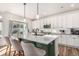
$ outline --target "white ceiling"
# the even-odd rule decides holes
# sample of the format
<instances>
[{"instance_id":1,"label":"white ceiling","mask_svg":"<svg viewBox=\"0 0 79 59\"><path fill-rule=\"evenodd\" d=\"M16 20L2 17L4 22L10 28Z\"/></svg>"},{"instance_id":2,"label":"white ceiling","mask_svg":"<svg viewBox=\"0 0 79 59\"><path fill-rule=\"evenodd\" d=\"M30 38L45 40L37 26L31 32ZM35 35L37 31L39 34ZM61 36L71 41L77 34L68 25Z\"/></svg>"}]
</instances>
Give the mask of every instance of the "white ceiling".
<instances>
[{"instance_id":1,"label":"white ceiling","mask_svg":"<svg viewBox=\"0 0 79 59\"><path fill-rule=\"evenodd\" d=\"M74 4L74 7L69 6L73 3L69 4L71 3L39 3L39 13L40 17L42 17L46 16L51 15L62 12L76 9L79 9L79 4L78 3ZM13 13L17 15L24 16L24 8L23 3L0 3L0 11L3 12L9 12ZM37 11L37 4L35 3L27 3L26 8L26 16L27 18L34 19L36 15Z\"/></svg>"}]
</instances>

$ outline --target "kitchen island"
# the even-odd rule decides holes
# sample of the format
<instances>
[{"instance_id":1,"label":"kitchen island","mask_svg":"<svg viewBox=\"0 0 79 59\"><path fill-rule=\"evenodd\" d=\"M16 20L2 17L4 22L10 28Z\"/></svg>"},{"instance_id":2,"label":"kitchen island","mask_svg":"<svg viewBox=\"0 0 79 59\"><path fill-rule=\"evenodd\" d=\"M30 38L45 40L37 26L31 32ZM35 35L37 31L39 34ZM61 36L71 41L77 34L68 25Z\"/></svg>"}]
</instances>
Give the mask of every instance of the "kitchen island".
<instances>
[{"instance_id":1,"label":"kitchen island","mask_svg":"<svg viewBox=\"0 0 79 59\"><path fill-rule=\"evenodd\" d=\"M46 35L40 36L32 35L28 35L27 38L19 38L21 42L22 41L28 43L32 42L30 43L32 43L38 48L44 49L46 51L46 55L49 56L55 56L55 40L60 36L58 35Z\"/></svg>"}]
</instances>

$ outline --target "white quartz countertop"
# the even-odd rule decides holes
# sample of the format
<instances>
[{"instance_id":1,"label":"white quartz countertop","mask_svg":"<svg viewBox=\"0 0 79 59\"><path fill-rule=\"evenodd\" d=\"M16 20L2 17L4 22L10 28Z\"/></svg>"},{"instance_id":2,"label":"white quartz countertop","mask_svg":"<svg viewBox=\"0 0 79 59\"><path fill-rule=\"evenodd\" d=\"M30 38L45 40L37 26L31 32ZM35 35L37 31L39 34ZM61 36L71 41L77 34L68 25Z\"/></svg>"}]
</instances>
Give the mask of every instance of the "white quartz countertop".
<instances>
[{"instance_id":1,"label":"white quartz countertop","mask_svg":"<svg viewBox=\"0 0 79 59\"><path fill-rule=\"evenodd\" d=\"M50 35L38 36L32 35L28 35L27 39L25 40L27 40L40 43L48 45L50 43L54 40L58 38L60 36L58 35Z\"/></svg>"}]
</instances>

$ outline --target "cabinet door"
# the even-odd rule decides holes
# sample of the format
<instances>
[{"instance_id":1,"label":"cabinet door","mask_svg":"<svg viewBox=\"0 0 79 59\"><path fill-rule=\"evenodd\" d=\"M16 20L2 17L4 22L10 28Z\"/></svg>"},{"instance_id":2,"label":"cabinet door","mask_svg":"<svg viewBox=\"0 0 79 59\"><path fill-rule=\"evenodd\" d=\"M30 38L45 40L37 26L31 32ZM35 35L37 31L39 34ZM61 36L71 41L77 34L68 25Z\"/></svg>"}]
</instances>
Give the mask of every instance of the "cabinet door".
<instances>
[{"instance_id":1,"label":"cabinet door","mask_svg":"<svg viewBox=\"0 0 79 59\"><path fill-rule=\"evenodd\" d=\"M71 40L71 45L75 47L78 46L79 46L79 40L77 36L75 35L73 35L71 39L72 41Z\"/></svg>"},{"instance_id":2,"label":"cabinet door","mask_svg":"<svg viewBox=\"0 0 79 59\"><path fill-rule=\"evenodd\" d=\"M72 35L61 35L63 36L59 39L59 43L62 44L69 45L73 45L73 42Z\"/></svg>"},{"instance_id":3,"label":"cabinet door","mask_svg":"<svg viewBox=\"0 0 79 59\"><path fill-rule=\"evenodd\" d=\"M70 37L67 35L65 35L65 43L66 45L70 45Z\"/></svg>"},{"instance_id":4,"label":"cabinet door","mask_svg":"<svg viewBox=\"0 0 79 59\"><path fill-rule=\"evenodd\" d=\"M62 43L66 45L67 45L68 41L67 43L68 39L66 35L63 35L62 39Z\"/></svg>"},{"instance_id":5,"label":"cabinet door","mask_svg":"<svg viewBox=\"0 0 79 59\"><path fill-rule=\"evenodd\" d=\"M72 46L73 46L73 36L71 35L69 35L69 45Z\"/></svg>"},{"instance_id":6,"label":"cabinet door","mask_svg":"<svg viewBox=\"0 0 79 59\"><path fill-rule=\"evenodd\" d=\"M77 36L75 36L74 39L73 43L74 41L74 46L79 46L79 40Z\"/></svg>"},{"instance_id":7,"label":"cabinet door","mask_svg":"<svg viewBox=\"0 0 79 59\"><path fill-rule=\"evenodd\" d=\"M63 35L61 35L58 39L58 43L61 44L63 44L64 38L63 40Z\"/></svg>"},{"instance_id":8,"label":"cabinet door","mask_svg":"<svg viewBox=\"0 0 79 59\"><path fill-rule=\"evenodd\" d=\"M63 36L60 36L59 40L59 44L65 44L66 46L68 39L67 41L67 36L65 35L61 35Z\"/></svg>"}]
</instances>

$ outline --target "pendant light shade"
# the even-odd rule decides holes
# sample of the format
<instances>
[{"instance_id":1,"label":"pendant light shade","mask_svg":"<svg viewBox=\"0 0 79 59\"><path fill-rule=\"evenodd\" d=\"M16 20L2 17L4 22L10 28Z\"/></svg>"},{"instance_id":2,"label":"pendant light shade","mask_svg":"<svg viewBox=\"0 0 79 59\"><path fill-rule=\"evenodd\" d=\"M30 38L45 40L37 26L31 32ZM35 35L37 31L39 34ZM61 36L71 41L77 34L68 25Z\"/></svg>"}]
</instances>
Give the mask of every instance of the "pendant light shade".
<instances>
[{"instance_id":1,"label":"pendant light shade","mask_svg":"<svg viewBox=\"0 0 79 59\"><path fill-rule=\"evenodd\" d=\"M26 8L26 3L24 3L24 22L26 22L26 16L25 18L26 13L26 9L25 6Z\"/></svg>"},{"instance_id":2,"label":"pendant light shade","mask_svg":"<svg viewBox=\"0 0 79 59\"><path fill-rule=\"evenodd\" d=\"M36 19L39 19L39 4L37 2L37 12Z\"/></svg>"},{"instance_id":3,"label":"pendant light shade","mask_svg":"<svg viewBox=\"0 0 79 59\"><path fill-rule=\"evenodd\" d=\"M37 14L36 17L36 19L39 19L39 14Z\"/></svg>"}]
</instances>

